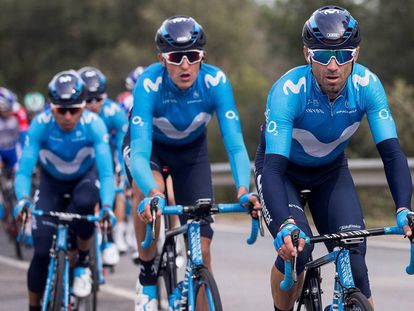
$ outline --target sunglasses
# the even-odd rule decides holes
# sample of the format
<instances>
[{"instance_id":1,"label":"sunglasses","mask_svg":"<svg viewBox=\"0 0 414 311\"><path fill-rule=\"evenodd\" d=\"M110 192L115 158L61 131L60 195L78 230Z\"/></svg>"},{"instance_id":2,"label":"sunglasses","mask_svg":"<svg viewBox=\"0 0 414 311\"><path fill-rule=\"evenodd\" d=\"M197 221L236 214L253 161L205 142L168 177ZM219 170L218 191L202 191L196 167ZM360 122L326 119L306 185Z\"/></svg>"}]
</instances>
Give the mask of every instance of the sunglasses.
<instances>
[{"instance_id":1,"label":"sunglasses","mask_svg":"<svg viewBox=\"0 0 414 311\"><path fill-rule=\"evenodd\" d=\"M95 98L90 98L85 100L86 104L90 104L94 102L99 102L103 100L105 98L103 97L93 97Z\"/></svg>"},{"instance_id":2,"label":"sunglasses","mask_svg":"<svg viewBox=\"0 0 414 311\"><path fill-rule=\"evenodd\" d=\"M202 50L186 50L188 51L170 52L166 53L162 53L163 58L165 59L167 63L175 65L181 65L185 57L190 65L200 62L203 59L204 55L204 51Z\"/></svg>"},{"instance_id":3,"label":"sunglasses","mask_svg":"<svg viewBox=\"0 0 414 311\"><path fill-rule=\"evenodd\" d=\"M53 105L52 103L51 107L54 112L59 114L64 115L68 112L72 115L75 115L81 112L84 106L85 105L76 105L68 107L64 107L57 105Z\"/></svg>"},{"instance_id":4,"label":"sunglasses","mask_svg":"<svg viewBox=\"0 0 414 311\"><path fill-rule=\"evenodd\" d=\"M316 50L309 49L309 54L312 60L317 63L324 65L328 65L331 59L334 58L338 65L343 65L347 63L351 62L356 54L356 49L348 49L332 50L314 49Z\"/></svg>"}]
</instances>

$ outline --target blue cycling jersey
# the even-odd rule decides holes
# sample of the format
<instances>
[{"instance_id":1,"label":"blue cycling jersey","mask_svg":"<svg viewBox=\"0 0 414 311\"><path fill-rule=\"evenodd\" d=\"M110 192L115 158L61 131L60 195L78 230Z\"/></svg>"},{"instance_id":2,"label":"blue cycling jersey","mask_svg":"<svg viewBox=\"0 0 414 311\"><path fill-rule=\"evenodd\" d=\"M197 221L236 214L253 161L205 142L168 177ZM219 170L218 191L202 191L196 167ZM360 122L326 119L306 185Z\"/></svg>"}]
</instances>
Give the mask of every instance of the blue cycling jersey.
<instances>
[{"instance_id":1,"label":"blue cycling jersey","mask_svg":"<svg viewBox=\"0 0 414 311\"><path fill-rule=\"evenodd\" d=\"M38 160L40 166L53 177L59 180L75 180L81 177L91 169L95 163L98 169L100 184L100 197L102 204L112 206L114 198L114 191L113 168L108 140L108 134L104 122L94 113L84 110L79 122L73 130L68 132L61 130L50 111L44 112L35 117L30 126L21 159L19 161L19 166L15 180L15 192L18 199L30 196L31 176L35 166Z\"/></svg>"},{"instance_id":2,"label":"blue cycling jersey","mask_svg":"<svg viewBox=\"0 0 414 311\"><path fill-rule=\"evenodd\" d=\"M127 116L124 110L115 102L109 99L105 99L100 111L99 115L104 122L111 137L114 138L114 142L117 151L118 161L122 168L124 168L123 162L122 149L122 145L123 139L128 128L128 121Z\"/></svg>"},{"instance_id":3,"label":"blue cycling jersey","mask_svg":"<svg viewBox=\"0 0 414 311\"><path fill-rule=\"evenodd\" d=\"M200 71L194 84L188 90L181 90L174 85L166 69L158 63L149 66L139 78L133 91L134 103L130 120L131 132L131 171L133 178L144 194L148 194L151 189L157 187L152 176L149 163L152 145L152 138L156 142L169 145L184 145L192 142L203 134L215 111L216 112L223 140L228 154L233 175L237 187L244 186L249 190L250 168L248 156L243 140L238 113L236 109L230 84L226 76L219 68L206 64L201 64Z\"/></svg>"},{"instance_id":4,"label":"blue cycling jersey","mask_svg":"<svg viewBox=\"0 0 414 311\"><path fill-rule=\"evenodd\" d=\"M355 63L352 72L349 77L346 85L338 97L333 102L322 92L313 76L310 65L301 66L293 69L280 78L274 85L269 94L266 112L266 154L278 154L287 157L294 163L305 166L317 166L330 163L343 152L349 140L359 127L362 118L366 114L373 137L376 144L384 140L397 137L395 125L387 101L385 93L379 78L365 67Z\"/></svg>"}]
</instances>

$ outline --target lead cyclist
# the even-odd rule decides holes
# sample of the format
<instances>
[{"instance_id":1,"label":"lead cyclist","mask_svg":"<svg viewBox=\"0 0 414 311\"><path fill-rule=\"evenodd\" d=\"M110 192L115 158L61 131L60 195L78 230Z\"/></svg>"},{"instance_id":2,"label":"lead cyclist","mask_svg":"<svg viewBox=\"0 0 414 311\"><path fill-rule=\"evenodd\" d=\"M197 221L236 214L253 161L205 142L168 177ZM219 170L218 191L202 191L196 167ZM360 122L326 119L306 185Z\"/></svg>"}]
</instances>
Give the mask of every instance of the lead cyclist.
<instances>
[{"instance_id":1,"label":"lead cyclist","mask_svg":"<svg viewBox=\"0 0 414 311\"><path fill-rule=\"evenodd\" d=\"M395 204L395 209L398 226L403 228L408 237L412 234L407 225L406 215L411 210L412 182L406 157L399 144L395 123L388 105L386 95L379 78L367 68L357 62L360 49L361 34L358 23L347 10L337 6L325 6L315 11L305 23L302 35L304 56L307 64L290 70L277 81L270 90L265 114L266 118L255 160L255 171L257 186L261 195L264 219L274 239L274 243L278 256L271 270L271 286L275 310L292 310L303 280L304 266L313 251L311 246L305 246L303 237L312 235L300 198L300 190L312 190L307 201L317 229L320 234L365 228L363 215L344 151L349 140L357 130L363 117L367 116L373 138L384 165L386 176ZM351 265L356 285L373 305L367 267L365 262L366 242L358 247L358 252L351 254ZM283 260L290 260L296 254L289 233L298 227L301 231L297 269L299 282L288 292L281 291L280 284L284 276ZM334 245L329 244L327 249L332 250Z\"/></svg>"}]
</instances>

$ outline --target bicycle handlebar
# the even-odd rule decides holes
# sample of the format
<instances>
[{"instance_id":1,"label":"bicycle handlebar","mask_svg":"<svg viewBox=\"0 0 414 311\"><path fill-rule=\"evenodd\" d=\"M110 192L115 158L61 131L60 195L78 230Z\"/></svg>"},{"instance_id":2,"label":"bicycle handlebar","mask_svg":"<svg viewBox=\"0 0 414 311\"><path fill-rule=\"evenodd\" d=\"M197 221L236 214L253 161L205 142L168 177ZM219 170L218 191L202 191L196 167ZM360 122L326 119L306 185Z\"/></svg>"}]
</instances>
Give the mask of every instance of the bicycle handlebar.
<instances>
[{"instance_id":1,"label":"bicycle handlebar","mask_svg":"<svg viewBox=\"0 0 414 311\"><path fill-rule=\"evenodd\" d=\"M155 207L161 209L163 215L189 215L195 218L202 218L206 216L221 213L246 213L250 211L238 203L230 204L211 204L211 199L200 199L193 206L173 205L159 206L157 200L155 205ZM153 233L153 229L155 226L155 219L156 209L154 214L153 212L153 222L146 225L146 231L144 240L141 243L141 247L145 249L150 247L155 237ZM259 228L259 220L252 217L252 223L250 235L246 242L250 245L253 244L257 239ZM156 198L154 198L150 204L152 204ZM151 206L151 210L153 210L153 206Z\"/></svg>"},{"instance_id":2,"label":"bicycle handlebar","mask_svg":"<svg viewBox=\"0 0 414 311\"><path fill-rule=\"evenodd\" d=\"M357 243L362 238L370 236L389 235L404 235L404 231L396 225L391 227L387 227L368 229L334 233L312 237L305 236L305 244L307 245L330 241L342 241L345 245L348 244ZM410 238L410 261L406 268L406 273L410 275L414 275L414 213L407 214L408 223L412 231L412 235ZM294 273L292 273L292 262L288 260L284 262L285 273L284 278L280 284L280 288L284 291L290 290L294 283ZM294 234L292 230L291 235Z\"/></svg>"}]
</instances>

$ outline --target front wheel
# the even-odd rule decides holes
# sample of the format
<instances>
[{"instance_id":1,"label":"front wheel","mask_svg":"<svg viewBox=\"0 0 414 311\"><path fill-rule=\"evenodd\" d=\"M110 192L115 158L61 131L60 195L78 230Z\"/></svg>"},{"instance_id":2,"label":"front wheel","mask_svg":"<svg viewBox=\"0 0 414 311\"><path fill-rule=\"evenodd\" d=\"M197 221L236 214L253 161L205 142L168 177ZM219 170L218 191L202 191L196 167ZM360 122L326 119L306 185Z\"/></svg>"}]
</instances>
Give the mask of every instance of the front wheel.
<instances>
[{"instance_id":1,"label":"front wheel","mask_svg":"<svg viewBox=\"0 0 414 311\"><path fill-rule=\"evenodd\" d=\"M346 302L345 309L347 311L373 311L373 309L367 298L358 290L357 291L353 291L347 294L344 301Z\"/></svg>"},{"instance_id":2,"label":"front wheel","mask_svg":"<svg viewBox=\"0 0 414 311\"><path fill-rule=\"evenodd\" d=\"M206 306L209 308L206 310L217 311L222 311L222 305L217 285L211 273L207 269L206 267L202 267L196 271L194 283L195 287L195 298L197 310L202 306Z\"/></svg>"}]
</instances>

